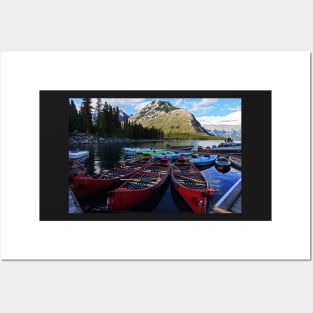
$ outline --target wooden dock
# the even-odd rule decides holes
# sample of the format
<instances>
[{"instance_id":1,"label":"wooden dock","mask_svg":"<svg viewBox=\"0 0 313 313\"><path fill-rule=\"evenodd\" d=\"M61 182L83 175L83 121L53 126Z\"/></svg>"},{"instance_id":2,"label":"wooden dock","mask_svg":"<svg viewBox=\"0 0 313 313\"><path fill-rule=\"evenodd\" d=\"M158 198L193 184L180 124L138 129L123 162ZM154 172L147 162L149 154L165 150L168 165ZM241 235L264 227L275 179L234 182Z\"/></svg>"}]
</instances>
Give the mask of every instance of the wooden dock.
<instances>
[{"instance_id":1,"label":"wooden dock","mask_svg":"<svg viewBox=\"0 0 313 313\"><path fill-rule=\"evenodd\" d=\"M84 213L80 206L80 205L73 192L71 188L69 186L69 213Z\"/></svg>"},{"instance_id":2,"label":"wooden dock","mask_svg":"<svg viewBox=\"0 0 313 313\"><path fill-rule=\"evenodd\" d=\"M214 204L213 211L216 213L241 213L241 179L239 179L224 195L224 196L220 198L218 202Z\"/></svg>"}]
</instances>

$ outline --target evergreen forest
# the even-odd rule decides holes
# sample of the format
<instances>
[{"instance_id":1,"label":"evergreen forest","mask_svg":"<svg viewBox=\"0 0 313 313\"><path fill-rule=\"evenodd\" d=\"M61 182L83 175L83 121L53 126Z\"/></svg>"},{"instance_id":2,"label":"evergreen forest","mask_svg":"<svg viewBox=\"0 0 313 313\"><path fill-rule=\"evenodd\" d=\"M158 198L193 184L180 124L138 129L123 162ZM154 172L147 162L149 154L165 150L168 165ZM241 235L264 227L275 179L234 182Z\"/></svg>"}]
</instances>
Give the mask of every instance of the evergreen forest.
<instances>
[{"instance_id":1,"label":"evergreen forest","mask_svg":"<svg viewBox=\"0 0 313 313\"><path fill-rule=\"evenodd\" d=\"M163 130L152 127L144 127L139 123L129 122L128 117L121 118L123 115L118 107L112 107L109 103L105 102L103 103L101 98L97 99L96 108L92 107L90 98L84 98L79 111L77 109L73 100L69 101L69 129L70 133L77 132L106 138L107 137L119 137L137 139L151 139L164 138L164 134Z\"/></svg>"}]
</instances>

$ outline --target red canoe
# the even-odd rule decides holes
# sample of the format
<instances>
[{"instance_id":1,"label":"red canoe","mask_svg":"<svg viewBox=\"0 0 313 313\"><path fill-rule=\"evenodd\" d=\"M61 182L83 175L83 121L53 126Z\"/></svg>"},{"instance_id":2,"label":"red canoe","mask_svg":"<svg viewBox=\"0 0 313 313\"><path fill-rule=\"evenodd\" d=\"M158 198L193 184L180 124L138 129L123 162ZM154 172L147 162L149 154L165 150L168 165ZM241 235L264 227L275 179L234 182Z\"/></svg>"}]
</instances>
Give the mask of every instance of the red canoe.
<instances>
[{"instance_id":1,"label":"red canoe","mask_svg":"<svg viewBox=\"0 0 313 313\"><path fill-rule=\"evenodd\" d=\"M200 171L193 165L188 162L184 157L178 158L173 167L171 173L171 180L174 187L195 213L200 214L205 214L207 206L207 197L213 194L214 190L210 189L206 180Z\"/></svg>"},{"instance_id":2,"label":"red canoe","mask_svg":"<svg viewBox=\"0 0 313 313\"><path fill-rule=\"evenodd\" d=\"M144 168L150 164L152 160L152 156L145 156L143 159L126 164L121 165L105 171L102 173L94 176L80 175L70 178L70 185L72 188L77 199L81 199L82 198L103 190L115 188L116 187L123 182L121 179L125 179L129 177L138 171Z\"/></svg>"},{"instance_id":3,"label":"red canoe","mask_svg":"<svg viewBox=\"0 0 313 313\"><path fill-rule=\"evenodd\" d=\"M108 193L107 204L108 209L111 210L122 211L131 209L140 204L150 196L160 189L160 188L166 181L169 176L170 172L170 164L168 159L165 157L160 160L133 174L129 179L125 179L125 182L121 186L114 190Z\"/></svg>"}]
</instances>

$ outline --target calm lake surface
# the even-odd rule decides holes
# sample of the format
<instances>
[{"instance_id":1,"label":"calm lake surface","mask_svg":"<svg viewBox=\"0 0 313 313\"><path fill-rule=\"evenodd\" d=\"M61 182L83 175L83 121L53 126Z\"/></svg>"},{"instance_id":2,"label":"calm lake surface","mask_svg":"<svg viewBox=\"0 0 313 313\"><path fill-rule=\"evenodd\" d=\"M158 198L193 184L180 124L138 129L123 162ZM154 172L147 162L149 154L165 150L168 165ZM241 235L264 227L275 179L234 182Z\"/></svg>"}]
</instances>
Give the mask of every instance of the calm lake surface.
<instances>
[{"instance_id":1,"label":"calm lake surface","mask_svg":"<svg viewBox=\"0 0 313 313\"><path fill-rule=\"evenodd\" d=\"M90 144L76 144L69 147L72 149L89 150L89 157L85 160L77 160L87 168L87 174L92 175L97 174L106 169L109 169L120 164L119 161L125 159L124 151L123 147L137 147L160 148L164 148L168 145L194 145L195 149L200 145L204 147L208 146L217 145L224 141L218 140L215 141L211 140L182 140L178 141L171 141L136 143L112 143ZM136 208L136 210L160 213L162 212L167 213L192 212L190 208L185 203L177 193L171 187L170 178L162 190ZM231 167L229 171L225 173L220 172L214 166L199 168L209 183L210 187L214 189L215 193L213 197L209 202L208 209L208 213L212 213L212 207L228 190L231 186L241 178L241 170ZM80 202L82 208L87 212L94 212L101 211L101 207L105 206L106 200L106 192L102 192L98 194L85 199Z\"/></svg>"}]
</instances>

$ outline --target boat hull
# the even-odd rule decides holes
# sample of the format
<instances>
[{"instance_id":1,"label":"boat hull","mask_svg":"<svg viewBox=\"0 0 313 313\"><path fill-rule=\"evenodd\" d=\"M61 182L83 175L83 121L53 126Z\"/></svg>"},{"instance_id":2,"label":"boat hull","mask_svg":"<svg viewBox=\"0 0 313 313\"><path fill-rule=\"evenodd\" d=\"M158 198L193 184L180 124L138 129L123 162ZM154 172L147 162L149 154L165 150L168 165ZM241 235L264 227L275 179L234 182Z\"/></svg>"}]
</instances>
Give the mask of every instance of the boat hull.
<instances>
[{"instance_id":1,"label":"boat hull","mask_svg":"<svg viewBox=\"0 0 313 313\"><path fill-rule=\"evenodd\" d=\"M191 163L197 166L207 166L212 165L215 161L217 157L217 155L213 155L209 157L202 157L191 159L190 162Z\"/></svg>"},{"instance_id":2,"label":"boat hull","mask_svg":"<svg viewBox=\"0 0 313 313\"><path fill-rule=\"evenodd\" d=\"M237 168L241 169L241 159L239 158L233 157L228 158L230 159L232 165Z\"/></svg>"},{"instance_id":3,"label":"boat hull","mask_svg":"<svg viewBox=\"0 0 313 313\"><path fill-rule=\"evenodd\" d=\"M160 189L164 185L168 178L170 173L170 167L169 163L165 166L159 166L151 165L140 171L131 176L130 179L125 182L119 187L108 193L107 204L107 209L114 211L123 211L130 210L134 208L143 202Z\"/></svg>"},{"instance_id":4,"label":"boat hull","mask_svg":"<svg viewBox=\"0 0 313 313\"><path fill-rule=\"evenodd\" d=\"M215 165L219 167L230 167L231 165L231 161L228 159L224 157L217 157L215 161Z\"/></svg>"},{"instance_id":5,"label":"boat hull","mask_svg":"<svg viewBox=\"0 0 313 313\"><path fill-rule=\"evenodd\" d=\"M120 179L118 178L108 180L100 179L96 179L92 177L86 176L81 176L73 179L71 183L75 196L79 199L81 199L89 196L93 194L101 191L104 190L112 189L116 187L120 184ZM130 176L131 174L123 176L125 177L125 178Z\"/></svg>"},{"instance_id":6,"label":"boat hull","mask_svg":"<svg viewBox=\"0 0 313 313\"><path fill-rule=\"evenodd\" d=\"M101 191L106 190L112 189L117 187L123 183L122 179L126 179L133 175L133 174L149 165L151 162L151 157L146 157L139 161L137 161L118 167L113 168L99 175L93 176L81 175L74 177L70 178L70 184L76 197L80 199L87 197L93 194Z\"/></svg>"},{"instance_id":7,"label":"boat hull","mask_svg":"<svg viewBox=\"0 0 313 313\"><path fill-rule=\"evenodd\" d=\"M155 149L157 150L145 151L141 153L144 155L161 155L165 156L167 154L174 154L175 152L171 150L159 149Z\"/></svg>"},{"instance_id":8,"label":"boat hull","mask_svg":"<svg viewBox=\"0 0 313 313\"><path fill-rule=\"evenodd\" d=\"M137 206L144 201L150 196L153 194L153 191L149 189L138 191L125 189L121 188L122 189L115 190L109 193L107 202L109 210L124 211L132 209Z\"/></svg>"},{"instance_id":9,"label":"boat hull","mask_svg":"<svg viewBox=\"0 0 313 313\"><path fill-rule=\"evenodd\" d=\"M185 187L179 184L172 180L172 185L173 183L174 188L180 195L192 210L194 213L199 214L206 214L207 200L206 190L200 191L194 190L190 188Z\"/></svg>"},{"instance_id":10,"label":"boat hull","mask_svg":"<svg viewBox=\"0 0 313 313\"><path fill-rule=\"evenodd\" d=\"M219 166L215 165L215 169L221 173L225 174L229 172L231 168L231 166Z\"/></svg>"},{"instance_id":11,"label":"boat hull","mask_svg":"<svg viewBox=\"0 0 313 313\"><path fill-rule=\"evenodd\" d=\"M148 155L159 154L174 153L174 151L169 149L163 149L145 148L129 148L125 147L124 149L124 153L127 154L139 154Z\"/></svg>"},{"instance_id":12,"label":"boat hull","mask_svg":"<svg viewBox=\"0 0 313 313\"><path fill-rule=\"evenodd\" d=\"M171 181L174 188L180 195L185 201L195 214L206 214L207 210L208 189L209 189L208 183L200 171L194 166L189 164L181 165L175 164L171 171Z\"/></svg>"},{"instance_id":13,"label":"boat hull","mask_svg":"<svg viewBox=\"0 0 313 313\"><path fill-rule=\"evenodd\" d=\"M181 156L190 157L192 156L192 152L182 152L180 153L171 153L163 154L159 154L151 155L155 158L161 158L165 156L166 157L172 159L176 159Z\"/></svg>"},{"instance_id":14,"label":"boat hull","mask_svg":"<svg viewBox=\"0 0 313 313\"><path fill-rule=\"evenodd\" d=\"M204 149L199 151L202 153L215 154L222 155L220 154L231 155L241 155L241 149Z\"/></svg>"},{"instance_id":15,"label":"boat hull","mask_svg":"<svg viewBox=\"0 0 313 313\"><path fill-rule=\"evenodd\" d=\"M200 149L202 153L219 154L230 154L241 155L241 143L225 142L227 143L222 143L217 146L209 147L208 147L204 149Z\"/></svg>"},{"instance_id":16,"label":"boat hull","mask_svg":"<svg viewBox=\"0 0 313 313\"><path fill-rule=\"evenodd\" d=\"M88 150L85 150L81 151L69 151L69 159L73 160L85 158L89 156L89 152Z\"/></svg>"}]
</instances>

